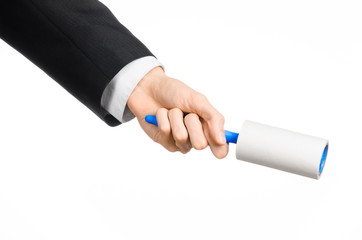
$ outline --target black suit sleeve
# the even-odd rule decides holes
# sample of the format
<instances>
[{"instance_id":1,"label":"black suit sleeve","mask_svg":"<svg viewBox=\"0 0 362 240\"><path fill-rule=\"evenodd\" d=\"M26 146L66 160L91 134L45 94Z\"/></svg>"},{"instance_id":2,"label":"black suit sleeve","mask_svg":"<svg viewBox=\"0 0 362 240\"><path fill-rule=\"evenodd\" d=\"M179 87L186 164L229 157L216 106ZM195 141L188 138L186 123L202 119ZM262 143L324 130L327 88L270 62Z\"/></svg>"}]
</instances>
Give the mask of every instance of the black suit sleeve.
<instances>
[{"instance_id":1,"label":"black suit sleeve","mask_svg":"<svg viewBox=\"0 0 362 240\"><path fill-rule=\"evenodd\" d=\"M146 56L152 56L151 52L123 26L122 26L106 6L96 0L0 0L0 36L3 40L16 49L44 71L101 118L109 125L114 126L119 124L118 120L106 112L100 105L103 91L112 78L126 65L136 59Z\"/></svg>"}]
</instances>

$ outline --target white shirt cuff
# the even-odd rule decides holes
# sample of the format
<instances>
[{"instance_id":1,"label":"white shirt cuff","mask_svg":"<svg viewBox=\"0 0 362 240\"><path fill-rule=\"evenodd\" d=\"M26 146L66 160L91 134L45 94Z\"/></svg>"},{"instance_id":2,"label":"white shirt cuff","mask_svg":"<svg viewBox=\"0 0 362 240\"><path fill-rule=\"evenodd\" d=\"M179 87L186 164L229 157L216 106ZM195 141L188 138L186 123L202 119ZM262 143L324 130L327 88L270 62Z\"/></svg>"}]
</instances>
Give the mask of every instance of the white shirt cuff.
<instances>
[{"instance_id":1,"label":"white shirt cuff","mask_svg":"<svg viewBox=\"0 0 362 240\"><path fill-rule=\"evenodd\" d=\"M106 110L118 120L123 123L131 120L135 117L128 107L127 102L130 95L140 80L150 71L154 68L162 65L155 57L151 56L146 56L133 61L125 66L120 71L111 81L107 86L104 91L102 95L101 102L101 106Z\"/></svg>"}]
</instances>

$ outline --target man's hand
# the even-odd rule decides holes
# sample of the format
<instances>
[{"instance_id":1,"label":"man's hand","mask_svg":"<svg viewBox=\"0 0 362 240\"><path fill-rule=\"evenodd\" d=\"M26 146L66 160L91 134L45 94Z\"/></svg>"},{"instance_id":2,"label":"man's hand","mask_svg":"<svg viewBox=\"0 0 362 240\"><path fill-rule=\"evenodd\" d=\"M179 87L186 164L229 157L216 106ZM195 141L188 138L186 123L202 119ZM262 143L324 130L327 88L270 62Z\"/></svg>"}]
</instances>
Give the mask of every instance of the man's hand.
<instances>
[{"instance_id":1,"label":"man's hand","mask_svg":"<svg viewBox=\"0 0 362 240\"><path fill-rule=\"evenodd\" d=\"M138 84L130 96L127 103L129 108L136 117L144 131L156 142L160 144L170 151L179 151L186 154L192 147L200 151L209 145L215 157L220 159L225 157L228 152L228 145L226 142L224 132L224 118L209 102L205 96L197 92L178 80L166 76L162 68L158 67L150 71ZM144 120L146 115L156 115L158 127L148 123ZM184 113L188 113L185 117L184 118Z\"/></svg>"}]
</instances>

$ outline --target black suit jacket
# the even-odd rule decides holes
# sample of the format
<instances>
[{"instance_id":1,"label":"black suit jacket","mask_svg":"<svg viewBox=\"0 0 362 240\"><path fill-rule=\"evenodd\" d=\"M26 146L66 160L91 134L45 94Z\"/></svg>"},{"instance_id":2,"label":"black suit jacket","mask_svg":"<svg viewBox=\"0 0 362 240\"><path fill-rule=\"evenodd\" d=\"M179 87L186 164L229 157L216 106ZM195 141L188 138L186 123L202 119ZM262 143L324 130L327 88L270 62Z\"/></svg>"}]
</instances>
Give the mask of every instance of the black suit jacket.
<instances>
[{"instance_id":1,"label":"black suit jacket","mask_svg":"<svg viewBox=\"0 0 362 240\"><path fill-rule=\"evenodd\" d=\"M118 121L100 106L102 93L109 82L125 65L138 58L146 56L152 56L151 52L123 26L117 20L107 7L97 0L0 0L0 36L3 40L16 49L39 67L95 113L107 123L112 126L119 125Z\"/></svg>"}]
</instances>

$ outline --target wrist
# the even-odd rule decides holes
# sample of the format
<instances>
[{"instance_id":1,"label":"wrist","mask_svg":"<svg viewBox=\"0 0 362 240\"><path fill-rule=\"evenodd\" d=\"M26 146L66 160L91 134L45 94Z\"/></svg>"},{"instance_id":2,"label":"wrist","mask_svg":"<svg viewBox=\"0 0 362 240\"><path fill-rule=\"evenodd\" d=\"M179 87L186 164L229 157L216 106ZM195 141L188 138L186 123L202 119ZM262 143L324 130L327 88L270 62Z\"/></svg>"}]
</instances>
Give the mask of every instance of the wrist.
<instances>
[{"instance_id":1,"label":"wrist","mask_svg":"<svg viewBox=\"0 0 362 240\"><path fill-rule=\"evenodd\" d=\"M159 89L161 84L160 83L166 76L164 71L162 67L155 67L150 71L141 79L133 90L129 97L127 101L127 104L132 113L136 115L137 111L138 108L142 107L143 101L146 97L150 97L154 100L156 96L157 98L157 93Z\"/></svg>"},{"instance_id":2,"label":"wrist","mask_svg":"<svg viewBox=\"0 0 362 240\"><path fill-rule=\"evenodd\" d=\"M139 83L139 84L135 87L139 89L148 91L154 97L155 95L158 91L161 84L160 83L166 76L164 71L162 67L156 67L150 71L141 79Z\"/></svg>"}]
</instances>

